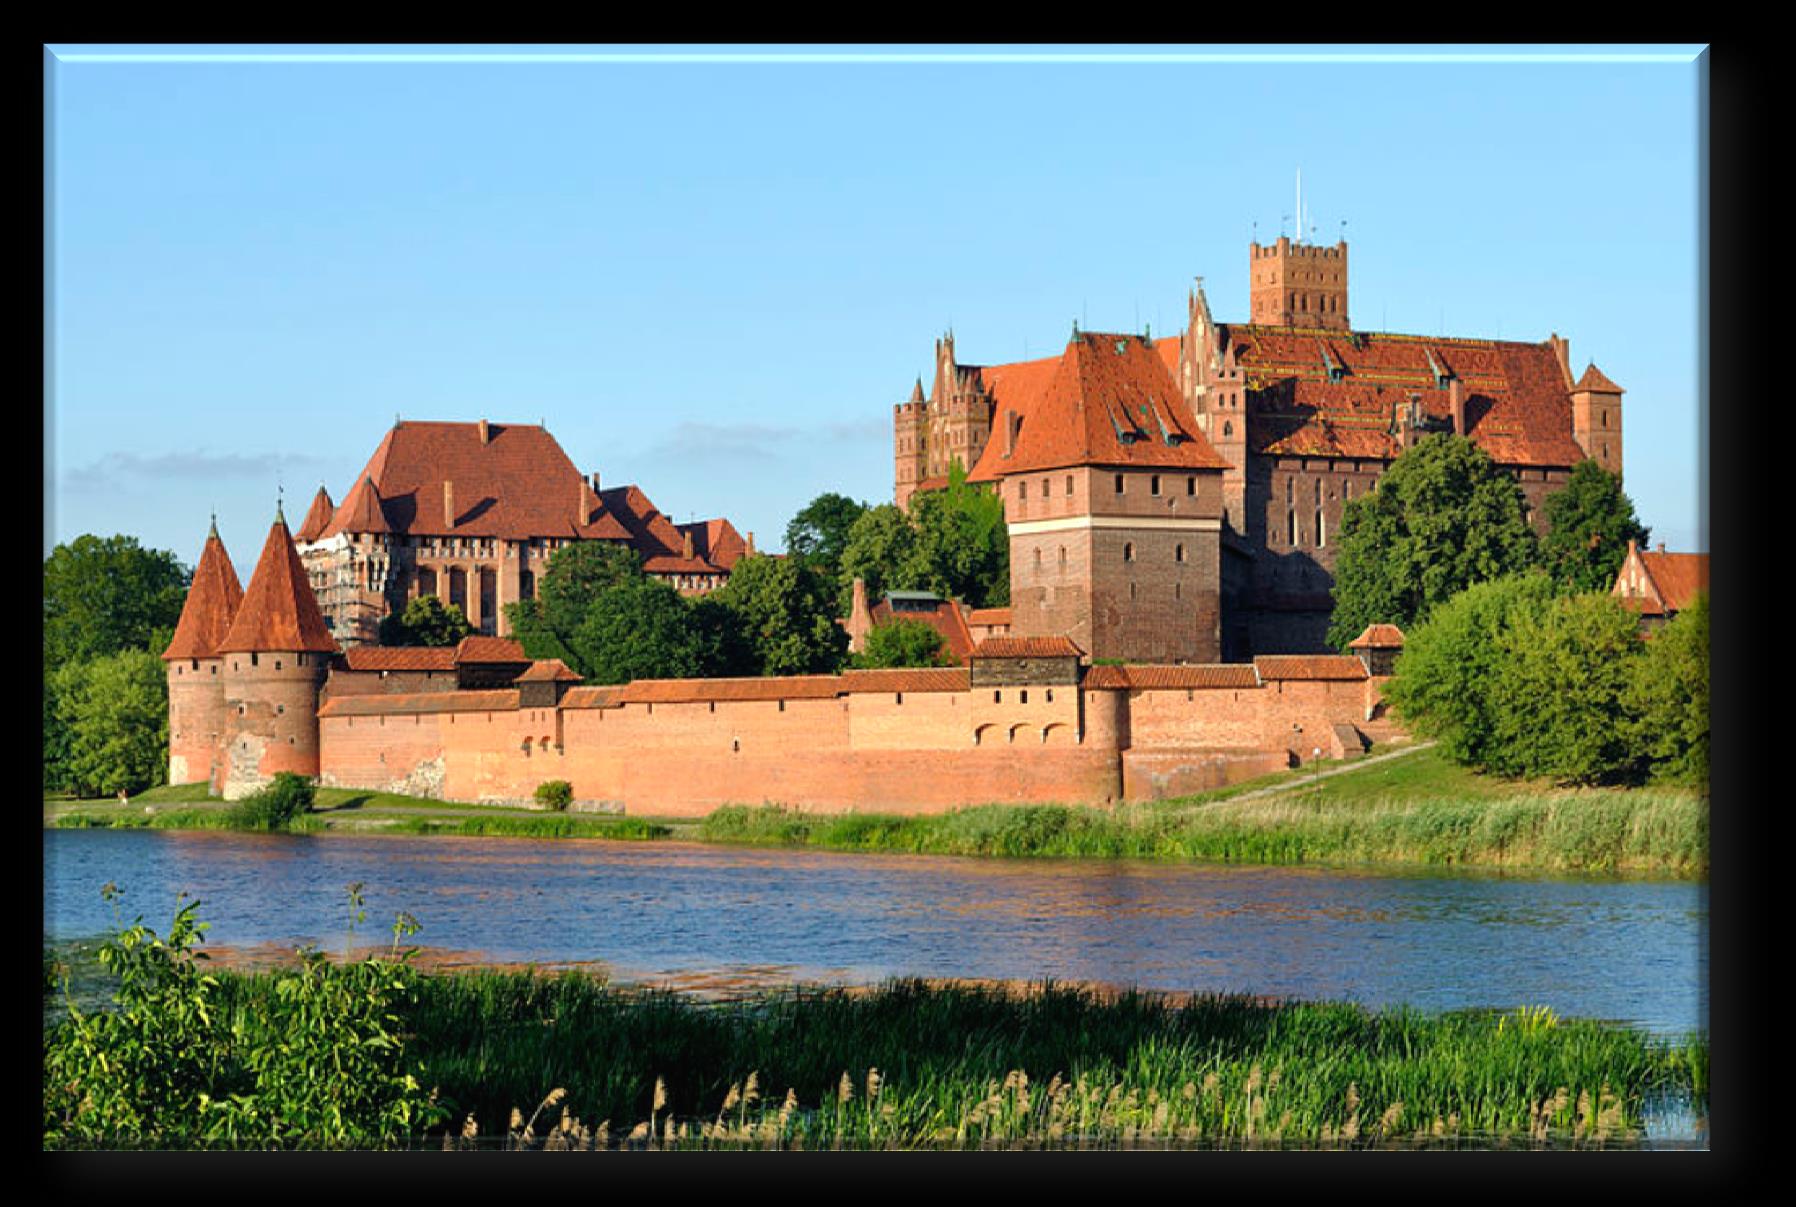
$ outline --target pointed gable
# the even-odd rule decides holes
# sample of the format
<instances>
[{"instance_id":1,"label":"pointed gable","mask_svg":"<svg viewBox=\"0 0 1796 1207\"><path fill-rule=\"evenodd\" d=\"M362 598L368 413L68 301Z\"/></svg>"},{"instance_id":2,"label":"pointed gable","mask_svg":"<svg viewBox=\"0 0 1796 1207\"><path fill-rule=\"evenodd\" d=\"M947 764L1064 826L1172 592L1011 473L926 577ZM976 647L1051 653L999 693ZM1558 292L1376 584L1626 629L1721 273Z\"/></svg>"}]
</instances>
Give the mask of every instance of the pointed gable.
<instances>
[{"instance_id":1,"label":"pointed gable","mask_svg":"<svg viewBox=\"0 0 1796 1207\"><path fill-rule=\"evenodd\" d=\"M325 624L284 518L278 514L229 631L218 645L219 652L256 651L305 651L335 653L339 649Z\"/></svg>"},{"instance_id":2,"label":"pointed gable","mask_svg":"<svg viewBox=\"0 0 1796 1207\"><path fill-rule=\"evenodd\" d=\"M1141 336L1089 333L1076 335L1054 366L1051 376L1038 392L1017 391L1008 405L1001 394L993 416L992 434L969 480L986 481L1014 473L1081 465L1222 470L1228 466L1202 434L1185 421L1182 400L1160 354ZM1001 368L983 370L986 380L1007 376ZM1014 446L1007 426L1015 424Z\"/></svg>"},{"instance_id":3,"label":"pointed gable","mask_svg":"<svg viewBox=\"0 0 1796 1207\"><path fill-rule=\"evenodd\" d=\"M301 543L310 543L319 539L335 515L336 508L324 486L321 485L301 526L295 534L295 539Z\"/></svg>"},{"instance_id":4,"label":"pointed gable","mask_svg":"<svg viewBox=\"0 0 1796 1207\"><path fill-rule=\"evenodd\" d=\"M170 645L162 656L166 660L208 658L216 656L244 597L244 592L214 526L207 538Z\"/></svg>"},{"instance_id":5,"label":"pointed gable","mask_svg":"<svg viewBox=\"0 0 1796 1207\"><path fill-rule=\"evenodd\" d=\"M382 497L372 478L365 474L350 492L329 522L313 540L342 534L387 533L393 531L385 515Z\"/></svg>"},{"instance_id":6,"label":"pointed gable","mask_svg":"<svg viewBox=\"0 0 1796 1207\"><path fill-rule=\"evenodd\" d=\"M1592 361L1574 387L1574 391L1583 391L1620 394L1624 390L1603 374Z\"/></svg>"}]
</instances>

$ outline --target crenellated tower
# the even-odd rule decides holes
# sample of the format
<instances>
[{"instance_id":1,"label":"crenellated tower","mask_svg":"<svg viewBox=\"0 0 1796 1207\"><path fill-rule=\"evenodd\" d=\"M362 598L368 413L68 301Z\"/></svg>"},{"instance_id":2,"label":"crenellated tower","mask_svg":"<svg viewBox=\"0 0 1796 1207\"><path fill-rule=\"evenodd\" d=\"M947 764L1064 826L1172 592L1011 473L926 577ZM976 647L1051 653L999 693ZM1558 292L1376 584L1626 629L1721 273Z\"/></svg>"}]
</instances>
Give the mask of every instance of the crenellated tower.
<instances>
[{"instance_id":1,"label":"crenellated tower","mask_svg":"<svg viewBox=\"0 0 1796 1207\"><path fill-rule=\"evenodd\" d=\"M1309 327L1343 331L1350 330L1348 311L1348 259L1345 239L1331 247L1292 241L1283 235L1271 246L1250 242L1250 322L1263 325Z\"/></svg>"},{"instance_id":2,"label":"crenellated tower","mask_svg":"<svg viewBox=\"0 0 1796 1207\"><path fill-rule=\"evenodd\" d=\"M220 645L225 731L223 758L213 771L213 788L227 800L237 800L268 783L282 770L313 778L319 774L318 693L338 646L327 628L284 518L279 509L248 587Z\"/></svg>"},{"instance_id":3,"label":"crenellated tower","mask_svg":"<svg viewBox=\"0 0 1796 1207\"><path fill-rule=\"evenodd\" d=\"M1229 463L1222 477L1223 527L1243 531L1247 458L1246 381L1226 332L1214 323L1200 279L1188 294L1188 326L1180 336L1179 379L1182 394L1198 425L1217 454Z\"/></svg>"},{"instance_id":4,"label":"crenellated tower","mask_svg":"<svg viewBox=\"0 0 1796 1207\"><path fill-rule=\"evenodd\" d=\"M926 475L928 409L919 377L908 400L894 406L895 503L901 508L907 507L909 499Z\"/></svg>"},{"instance_id":5,"label":"crenellated tower","mask_svg":"<svg viewBox=\"0 0 1796 1207\"><path fill-rule=\"evenodd\" d=\"M957 460L970 471L983 450L990 433L993 404L977 368L959 366L955 356L952 331L936 342L934 388L930 397L925 476L930 479L946 479L953 463Z\"/></svg>"},{"instance_id":6,"label":"crenellated tower","mask_svg":"<svg viewBox=\"0 0 1796 1207\"><path fill-rule=\"evenodd\" d=\"M1619 476L1623 467L1623 453L1621 397L1624 391L1591 363L1570 391L1574 439L1587 456L1596 461L1602 468Z\"/></svg>"},{"instance_id":7,"label":"crenellated tower","mask_svg":"<svg viewBox=\"0 0 1796 1207\"><path fill-rule=\"evenodd\" d=\"M172 641L162 657L165 662L169 695L169 784L213 783L215 770L222 765L227 715L219 644L225 639L245 594L218 534L215 518L197 564Z\"/></svg>"}]
</instances>

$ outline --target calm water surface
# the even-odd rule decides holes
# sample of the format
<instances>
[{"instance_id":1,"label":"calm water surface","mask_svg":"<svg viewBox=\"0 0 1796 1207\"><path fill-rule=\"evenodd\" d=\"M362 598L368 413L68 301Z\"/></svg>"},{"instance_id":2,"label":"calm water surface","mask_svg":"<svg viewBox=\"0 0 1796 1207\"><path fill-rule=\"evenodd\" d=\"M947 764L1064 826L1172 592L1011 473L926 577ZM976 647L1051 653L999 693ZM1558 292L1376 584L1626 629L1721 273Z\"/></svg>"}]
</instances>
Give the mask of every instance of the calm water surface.
<instances>
[{"instance_id":1,"label":"calm water surface","mask_svg":"<svg viewBox=\"0 0 1796 1207\"><path fill-rule=\"evenodd\" d=\"M126 890L122 911L165 933L179 891L201 898L210 947L345 947L348 937L345 885L363 882L368 917L357 937L380 942L399 910L423 922L414 942L491 962L602 963L614 979L695 986L765 986L793 981L873 982L895 975L1094 981L1169 990L1233 991L1434 1010L1545 1004L1562 1014L1611 1019L1667 1034L1707 1027L1706 884L1476 875L1377 875L1332 870L1094 861L998 860L731 848L668 842L271 835L166 831L44 830L45 937L70 940L105 933L115 920L99 889L110 880Z\"/></svg>"}]
</instances>

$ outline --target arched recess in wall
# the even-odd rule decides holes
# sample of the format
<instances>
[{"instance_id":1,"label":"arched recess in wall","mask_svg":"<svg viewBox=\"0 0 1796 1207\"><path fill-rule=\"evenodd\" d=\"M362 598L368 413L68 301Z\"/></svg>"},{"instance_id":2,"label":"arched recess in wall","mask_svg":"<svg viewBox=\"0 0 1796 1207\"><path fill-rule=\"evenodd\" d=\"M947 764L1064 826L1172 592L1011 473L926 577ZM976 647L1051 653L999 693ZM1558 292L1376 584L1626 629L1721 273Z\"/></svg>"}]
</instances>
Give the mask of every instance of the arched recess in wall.
<instances>
[{"instance_id":1,"label":"arched recess in wall","mask_svg":"<svg viewBox=\"0 0 1796 1207\"><path fill-rule=\"evenodd\" d=\"M1041 739L1044 745L1052 744L1056 745L1065 744L1070 735L1070 727L1064 723L1052 723L1042 728Z\"/></svg>"},{"instance_id":2,"label":"arched recess in wall","mask_svg":"<svg viewBox=\"0 0 1796 1207\"><path fill-rule=\"evenodd\" d=\"M988 723L976 727L973 734L973 745L983 745L987 743L992 731L997 727L993 723Z\"/></svg>"},{"instance_id":3,"label":"arched recess in wall","mask_svg":"<svg viewBox=\"0 0 1796 1207\"><path fill-rule=\"evenodd\" d=\"M1026 722L1012 725L1009 729L1008 734L1008 739L1013 745L1017 740L1018 734L1032 727Z\"/></svg>"}]
</instances>

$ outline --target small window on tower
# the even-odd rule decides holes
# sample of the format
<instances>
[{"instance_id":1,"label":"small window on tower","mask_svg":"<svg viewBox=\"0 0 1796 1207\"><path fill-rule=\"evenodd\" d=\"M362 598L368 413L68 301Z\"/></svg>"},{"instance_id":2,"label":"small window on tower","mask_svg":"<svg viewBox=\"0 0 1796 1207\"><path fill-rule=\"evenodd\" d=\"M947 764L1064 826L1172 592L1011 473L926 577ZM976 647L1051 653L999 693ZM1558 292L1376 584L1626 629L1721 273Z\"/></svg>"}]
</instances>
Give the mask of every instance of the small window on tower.
<instances>
[{"instance_id":1,"label":"small window on tower","mask_svg":"<svg viewBox=\"0 0 1796 1207\"><path fill-rule=\"evenodd\" d=\"M1124 475L1117 473L1114 477L1114 487L1115 493L1120 494L1124 493Z\"/></svg>"},{"instance_id":2,"label":"small window on tower","mask_svg":"<svg viewBox=\"0 0 1796 1207\"><path fill-rule=\"evenodd\" d=\"M1018 486L1018 496L1019 500L1026 500L1028 496L1027 491L1027 481L1019 481Z\"/></svg>"},{"instance_id":3,"label":"small window on tower","mask_svg":"<svg viewBox=\"0 0 1796 1207\"><path fill-rule=\"evenodd\" d=\"M1134 561L1135 548L1132 542L1126 542L1123 548L1123 559L1126 563Z\"/></svg>"},{"instance_id":4,"label":"small window on tower","mask_svg":"<svg viewBox=\"0 0 1796 1207\"><path fill-rule=\"evenodd\" d=\"M1074 479L1072 475L1067 475L1065 479L1065 494L1070 497L1073 493L1074 485Z\"/></svg>"},{"instance_id":5,"label":"small window on tower","mask_svg":"<svg viewBox=\"0 0 1796 1207\"><path fill-rule=\"evenodd\" d=\"M1150 494L1156 497L1160 495L1160 475L1153 475L1150 479Z\"/></svg>"}]
</instances>

